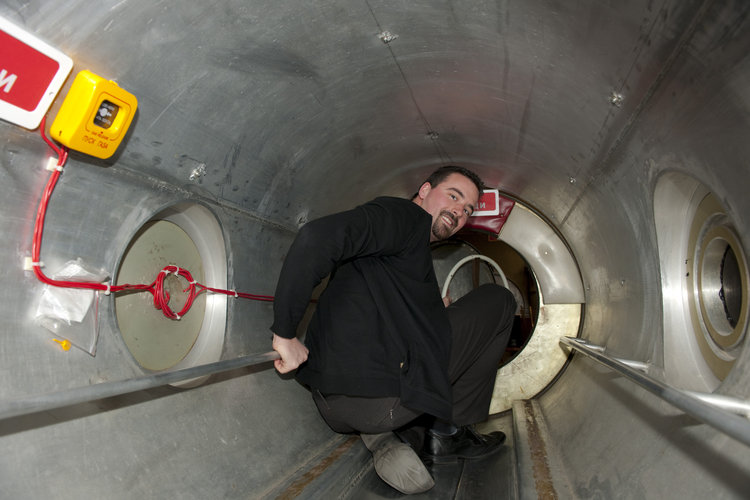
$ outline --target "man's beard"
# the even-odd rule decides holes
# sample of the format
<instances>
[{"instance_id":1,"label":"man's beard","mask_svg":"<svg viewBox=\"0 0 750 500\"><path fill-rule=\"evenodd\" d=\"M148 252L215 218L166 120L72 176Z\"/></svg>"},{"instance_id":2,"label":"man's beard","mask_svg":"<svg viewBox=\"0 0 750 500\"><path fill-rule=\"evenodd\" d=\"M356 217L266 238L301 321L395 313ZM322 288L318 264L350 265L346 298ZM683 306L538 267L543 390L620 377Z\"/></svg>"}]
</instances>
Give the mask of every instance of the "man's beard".
<instances>
[{"instance_id":1,"label":"man's beard","mask_svg":"<svg viewBox=\"0 0 750 500\"><path fill-rule=\"evenodd\" d=\"M445 210L441 211L437 219L433 222L432 229L432 234L439 240L445 239L451 236L453 232L457 225L457 221L455 217L451 212ZM444 221L442 219L443 216L447 216L449 218L453 221L453 225L449 227L445 225Z\"/></svg>"}]
</instances>

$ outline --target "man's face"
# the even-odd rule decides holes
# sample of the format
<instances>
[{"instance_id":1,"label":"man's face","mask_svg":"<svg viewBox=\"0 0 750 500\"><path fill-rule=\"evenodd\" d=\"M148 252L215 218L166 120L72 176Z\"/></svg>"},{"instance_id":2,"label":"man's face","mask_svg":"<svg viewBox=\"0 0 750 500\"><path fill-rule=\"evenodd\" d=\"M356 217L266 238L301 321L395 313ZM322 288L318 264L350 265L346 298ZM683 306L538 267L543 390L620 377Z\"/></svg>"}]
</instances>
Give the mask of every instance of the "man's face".
<instances>
[{"instance_id":1,"label":"man's face","mask_svg":"<svg viewBox=\"0 0 750 500\"><path fill-rule=\"evenodd\" d=\"M458 173L452 173L442 182L434 187L427 183L422 184L415 202L418 204L432 216L433 221L430 241L437 241L450 237L462 228L474 210L478 202L479 193L475 184L468 178Z\"/></svg>"}]
</instances>

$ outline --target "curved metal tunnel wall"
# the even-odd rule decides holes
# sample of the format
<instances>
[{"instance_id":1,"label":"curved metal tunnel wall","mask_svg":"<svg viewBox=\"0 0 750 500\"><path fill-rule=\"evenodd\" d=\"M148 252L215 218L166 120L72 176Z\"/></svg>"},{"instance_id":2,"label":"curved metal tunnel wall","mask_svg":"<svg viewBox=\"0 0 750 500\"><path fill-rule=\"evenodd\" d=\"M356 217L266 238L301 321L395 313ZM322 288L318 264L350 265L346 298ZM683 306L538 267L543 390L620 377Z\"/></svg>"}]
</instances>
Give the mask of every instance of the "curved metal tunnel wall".
<instances>
[{"instance_id":1,"label":"curved metal tunnel wall","mask_svg":"<svg viewBox=\"0 0 750 500\"><path fill-rule=\"evenodd\" d=\"M660 177L675 172L696 180L716 195L734 222L741 246L750 248L748 173L750 110L749 8L744 1L454 1L156 2L141 0L92 2L39 0L1 3L0 15L70 55L75 65L114 80L139 98L139 113L115 158L104 162L74 152L52 199L42 253L46 268L53 270L74 257L114 274L124 250L140 226L167 207L187 200L206 207L217 217L226 246L229 289L271 294L286 250L301 222L387 194L407 197L433 167L450 162L474 168L487 183L533 207L565 238L580 268L586 297L580 335L622 357L665 365L661 267L654 214L654 193ZM265 366L214 377L192 390L161 388L0 422L0 498L253 498L272 491L307 460L331 446L333 435L320 419L305 390ZM637 387L575 355L557 381L537 398L575 496L583 498L731 498L746 495L749 448L685 416ZM29 252L35 209L48 174L43 168L50 153L38 134L0 121L1 149L3 264L0 307L4 318L0 348L0 390L2 401L142 375L119 334L111 298L102 299L96 357L76 349L62 353L32 317L43 286L20 265ZM265 303L229 299L222 359L270 349L271 307ZM716 392L747 399L750 395L750 352L745 348ZM386 44L380 35L387 31L398 37Z\"/></svg>"}]
</instances>

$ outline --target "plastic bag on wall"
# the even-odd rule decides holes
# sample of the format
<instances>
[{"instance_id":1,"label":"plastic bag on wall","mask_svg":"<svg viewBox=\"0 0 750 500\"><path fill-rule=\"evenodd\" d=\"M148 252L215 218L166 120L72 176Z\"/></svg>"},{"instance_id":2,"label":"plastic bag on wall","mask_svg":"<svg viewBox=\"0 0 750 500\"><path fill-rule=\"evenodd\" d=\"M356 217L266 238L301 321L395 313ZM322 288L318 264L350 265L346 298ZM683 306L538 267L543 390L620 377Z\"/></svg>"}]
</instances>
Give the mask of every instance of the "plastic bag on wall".
<instances>
[{"instance_id":1,"label":"plastic bag on wall","mask_svg":"<svg viewBox=\"0 0 750 500\"><path fill-rule=\"evenodd\" d=\"M54 334L56 338L62 338L91 355L95 356L99 330L99 319L98 311L100 296L98 291L82 289L63 288L45 285L35 315L35 321ZM94 282L102 282L108 277L107 273L102 270L92 270L84 265L83 261L79 258L68 262L58 271L52 275L52 279L71 281Z\"/></svg>"}]
</instances>

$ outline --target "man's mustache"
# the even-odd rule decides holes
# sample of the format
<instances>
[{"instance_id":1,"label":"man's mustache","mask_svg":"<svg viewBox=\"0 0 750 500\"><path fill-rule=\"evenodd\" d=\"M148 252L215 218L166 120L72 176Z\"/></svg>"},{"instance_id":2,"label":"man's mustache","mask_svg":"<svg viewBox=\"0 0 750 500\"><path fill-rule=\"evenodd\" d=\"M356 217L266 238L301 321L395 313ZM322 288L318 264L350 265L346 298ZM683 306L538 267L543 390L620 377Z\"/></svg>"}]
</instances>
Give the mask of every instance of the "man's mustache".
<instances>
[{"instance_id":1,"label":"man's mustache","mask_svg":"<svg viewBox=\"0 0 750 500\"><path fill-rule=\"evenodd\" d=\"M449 217L453 222L454 227L456 224L457 226L457 218L453 213L446 210L442 210L440 214L442 216L444 215Z\"/></svg>"}]
</instances>

